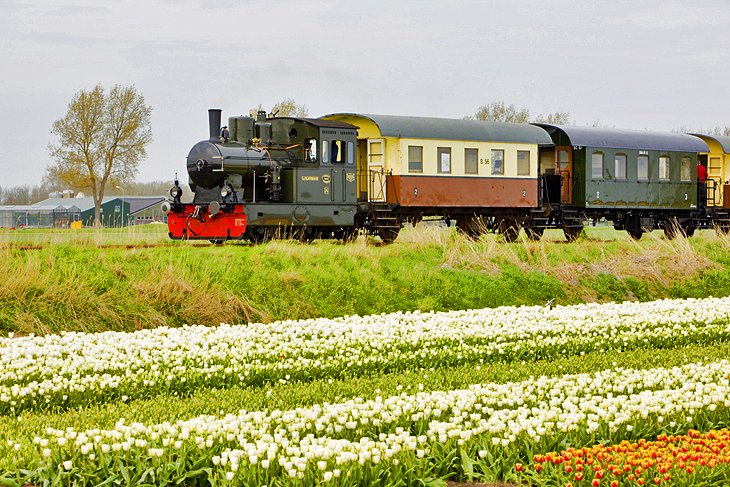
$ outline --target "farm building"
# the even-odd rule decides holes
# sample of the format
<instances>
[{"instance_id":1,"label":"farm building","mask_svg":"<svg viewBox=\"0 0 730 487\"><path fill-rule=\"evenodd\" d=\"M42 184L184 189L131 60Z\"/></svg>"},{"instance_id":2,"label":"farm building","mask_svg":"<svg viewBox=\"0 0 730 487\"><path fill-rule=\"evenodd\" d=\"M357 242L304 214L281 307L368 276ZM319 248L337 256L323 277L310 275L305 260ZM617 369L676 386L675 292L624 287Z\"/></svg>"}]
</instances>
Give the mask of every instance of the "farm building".
<instances>
[{"instance_id":1,"label":"farm building","mask_svg":"<svg viewBox=\"0 0 730 487\"><path fill-rule=\"evenodd\" d=\"M94 203L92 197L82 198L50 198L32 205L14 206L0 206L0 228L68 228L72 222L80 221L82 226L93 226L94 220ZM165 221L165 216L160 209L160 203L166 198L162 197L139 197L133 196L121 198L121 197L104 197L101 207L101 217L102 225L106 227L116 227Z\"/></svg>"},{"instance_id":2,"label":"farm building","mask_svg":"<svg viewBox=\"0 0 730 487\"><path fill-rule=\"evenodd\" d=\"M70 204L69 200L66 200L66 204L52 204L18 205L0 206L0 228L68 228L71 223L81 220L81 211L76 205Z\"/></svg>"}]
</instances>

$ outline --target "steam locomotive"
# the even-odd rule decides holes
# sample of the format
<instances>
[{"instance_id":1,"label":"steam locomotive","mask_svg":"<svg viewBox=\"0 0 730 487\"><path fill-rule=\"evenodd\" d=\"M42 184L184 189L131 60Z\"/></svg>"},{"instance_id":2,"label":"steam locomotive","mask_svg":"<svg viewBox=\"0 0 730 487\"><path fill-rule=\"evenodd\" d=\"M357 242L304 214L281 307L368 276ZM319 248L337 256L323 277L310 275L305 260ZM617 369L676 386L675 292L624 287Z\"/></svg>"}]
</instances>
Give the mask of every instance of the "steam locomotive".
<instances>
[{"instance_id":1,"label":"steam locomotive","mask_svg":"<svg viewBox=\"0 0 730 487\"><path fill-rule=\"evenodd\" d=\"M234 116L221 128L221 109L209 109L209 138L194 145L187 156L187 170L194 201L182 203L183 191L177 178L164 205L171 239L203 239L219 243L236 238L258 243L277 238L353 240L360 232L378 236L387 244L396 239L403 224L429 217L440 218L474 238L484 232L498 232L507 241L514 241L522 228L530 239L539 239L547 228L562 229L569 242L577 238L587 222L605 218L637 240L646 232L661 228L670 239L681 233L689 236L698 228L716 228L726 233L730 230L730 205L724 203L722 178L697 181L696 165L707 160L709 149L705 140L697 136L539 124L515 124L431 118L339 113L317 118L269 117L262 110L253 116Z\"/></svg>"}]
</instances>

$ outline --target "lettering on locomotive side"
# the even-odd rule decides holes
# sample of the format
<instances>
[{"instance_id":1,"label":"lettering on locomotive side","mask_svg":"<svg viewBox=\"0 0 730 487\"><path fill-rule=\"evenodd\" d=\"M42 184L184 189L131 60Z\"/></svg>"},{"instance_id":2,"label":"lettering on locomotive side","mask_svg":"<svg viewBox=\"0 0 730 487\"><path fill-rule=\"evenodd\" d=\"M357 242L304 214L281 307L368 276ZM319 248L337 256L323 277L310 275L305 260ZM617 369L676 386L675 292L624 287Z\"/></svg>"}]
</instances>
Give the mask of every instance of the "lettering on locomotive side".
<instances>
[{"instance_id":1,"label":"lettering on locomotive side","mask_svg":"<svg viewBox=\"0 0 730 487\"><path fill-rule=\"evenodd\" d=\"M304 181L319 181L319 177L317 176L301 176L301 180Z\"/></svg>"},{"instance_id":2,"label":"lettering on locomotive side","mask_svg":"<svg viewBox=\"0 0 730 487\"><path fill-rule=\"evenodd\" d=\"M245 219L235 219L234 222L234 226L237 227L241 227L245 226Z\"/></svg>"}]
</instances>

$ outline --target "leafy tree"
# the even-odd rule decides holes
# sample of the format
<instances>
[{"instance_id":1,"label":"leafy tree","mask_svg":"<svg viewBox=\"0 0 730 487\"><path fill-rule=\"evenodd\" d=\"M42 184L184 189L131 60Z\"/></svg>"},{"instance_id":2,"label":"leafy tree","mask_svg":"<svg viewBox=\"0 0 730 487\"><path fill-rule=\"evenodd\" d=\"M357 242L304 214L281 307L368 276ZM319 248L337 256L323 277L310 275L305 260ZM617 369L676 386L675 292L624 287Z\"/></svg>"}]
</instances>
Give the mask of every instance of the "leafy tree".
<instances>
[{"instance_id":1,"label":"leafy tree","mask_svg":"<svg viewBox=\"0 0 730 487\"><path fill-rule=\"evenodd\" d=\"M101 85L89 90L82 90L75 94L64 117L54 121L51 132L60 139L57 145L49 144L49 153L56 162L47 168L47 179L58 181L75 190L81 190L92 196L95 206L95 225L101 226L100 209L107 186L126 185L134 179L140 161L146 157L146 145L152 140L151 125L151 108L145 104L143 95L137 92L134 86L115 85L107 95Z\"/></svg>"},{"instance_id":2,"label":"leafy tree","mask_svg":"<svg viewBox=\"0 0 730 487\"><path fill-rule=\"evenodd\" d=\"M473 115L465 117L465 119L484 121L491 121L517 123L528 123L530 119L529 109L517 109L514 104L507 105L503 102L492 102L488 104L480 106Z\"/></svg>"},{"instance_id":3,"label":"leafy tree","mask_svg":"<svg viewBox=\"0 0 730 487\"><path fill-rule=\"evenodd\" d=\"M308 110L304 104L298 105L294 99L290 98L287 98L275 104L268 113L272 116L289 117L308 117ZM257 104L259 105L249 110L250 115L255 117L256 113L264 109L262 104Z\"/></svg>"},{"instance_id":4,"label":"leafy tree","mask_svg":"<svg viewBox=\"0 0 730 487\"><path fill-rule=\"evenodd\" d=\"M282 101L275 104L270 111L273 115L283 117L301 117L303 118L308 116L308 110L305 105L298 105L293 98L287 98Z\"/></svg>"},{"instance_id":5,"label":"leafy tree","mask_svg":"<svg viewBox=\"0 0 730 487\"><path fill-rule=\"evenodd\" d=\"M478 108L474 114L463 118L473 120L518 123L529 123L531 120L529 109L523 108L518 108L513 104L506 105L504 102L492 102ZM535 120L536 122L556 124L571 124L570 113L567 111L564 112L557 112L545 115L541 114Z\"/></svg>"}]
</instances>

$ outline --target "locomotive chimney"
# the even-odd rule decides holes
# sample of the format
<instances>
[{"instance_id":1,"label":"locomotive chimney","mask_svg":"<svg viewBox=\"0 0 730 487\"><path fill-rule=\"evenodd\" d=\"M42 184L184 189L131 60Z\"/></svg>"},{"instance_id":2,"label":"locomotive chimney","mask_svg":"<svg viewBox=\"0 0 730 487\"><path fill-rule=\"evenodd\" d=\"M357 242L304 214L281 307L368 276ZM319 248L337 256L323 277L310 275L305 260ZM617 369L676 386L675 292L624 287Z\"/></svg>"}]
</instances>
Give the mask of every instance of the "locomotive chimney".
<instances>
[{"instance_id":1,"label":"locomotive chimney","mask_svg":"<svg viewBox=\"0 0 730 487\"><path fill-rule=\"evenodd\" d=\"M210 142L220 142L221 118L221 109L209 109L209 128Z\"/></svg>"}]
</instances>

